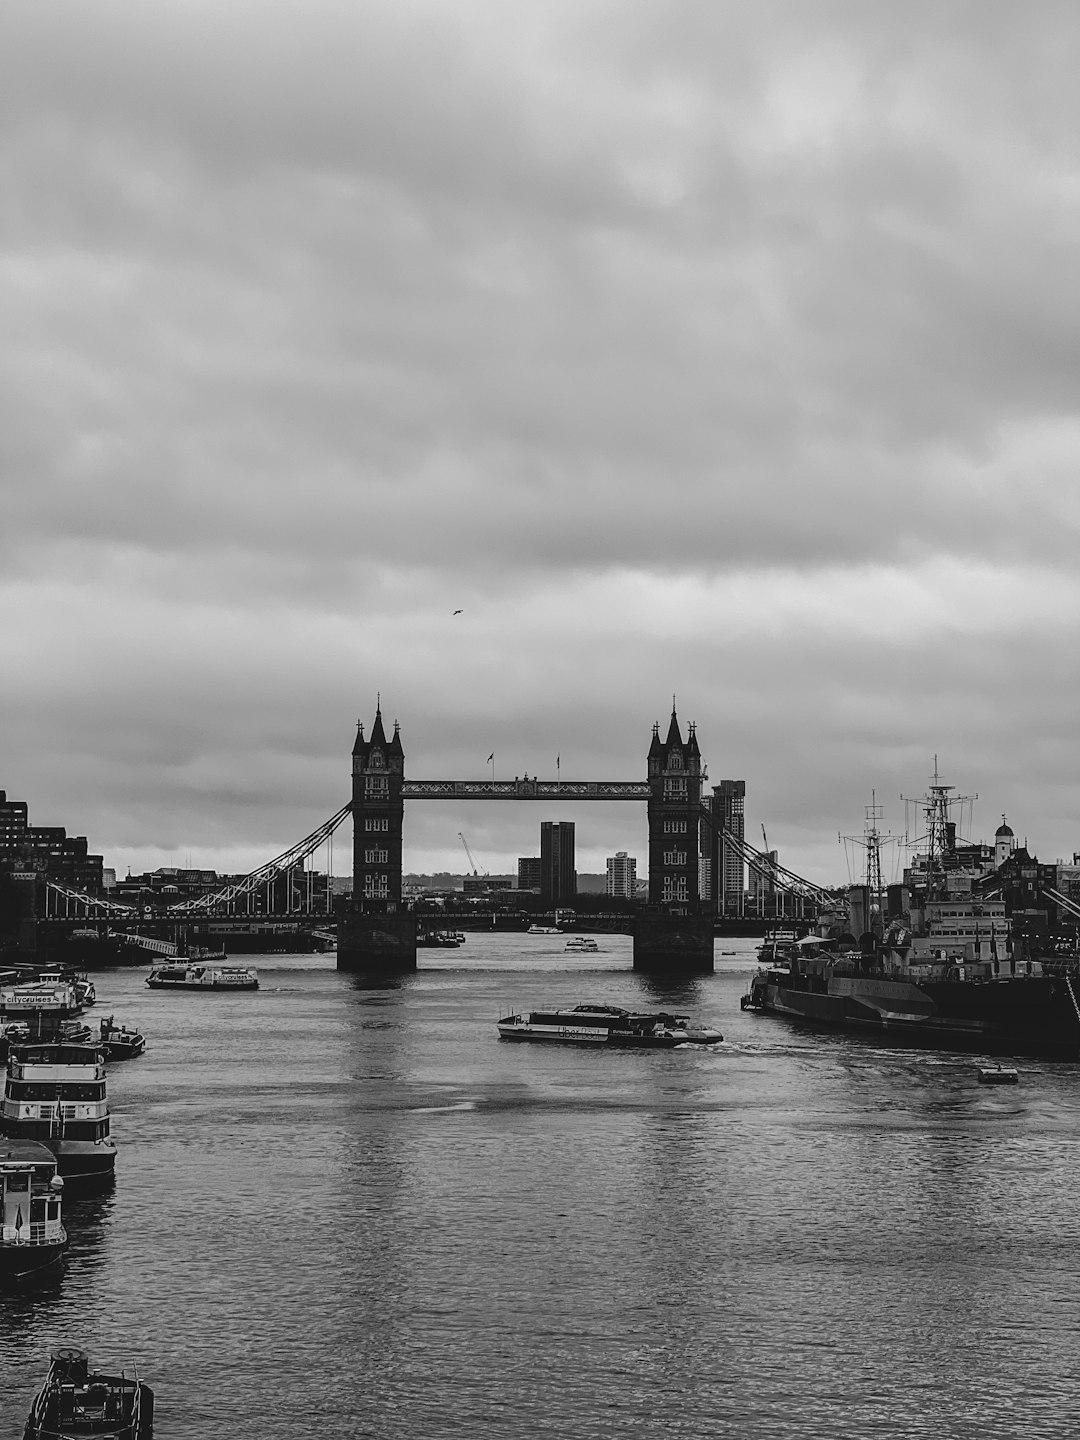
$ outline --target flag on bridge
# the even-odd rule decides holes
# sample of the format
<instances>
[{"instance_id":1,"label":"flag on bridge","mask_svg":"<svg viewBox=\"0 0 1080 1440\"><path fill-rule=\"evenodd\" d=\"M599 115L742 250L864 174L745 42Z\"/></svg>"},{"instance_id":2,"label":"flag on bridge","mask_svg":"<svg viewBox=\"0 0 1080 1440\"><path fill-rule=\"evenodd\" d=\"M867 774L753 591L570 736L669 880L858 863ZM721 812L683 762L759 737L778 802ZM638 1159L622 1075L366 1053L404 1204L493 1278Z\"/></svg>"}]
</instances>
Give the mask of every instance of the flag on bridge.
<instances>
[{"instance_id":1,"label":"flag on bridge","mask_svg":"<svg viewBox=\"0 0 1080 1440\"><path fill-rule=\"evenodd\" d=\"M490 763L494 758L493 751L487 758L487 762L484 763Z\"/></svg>"}]
</instances>

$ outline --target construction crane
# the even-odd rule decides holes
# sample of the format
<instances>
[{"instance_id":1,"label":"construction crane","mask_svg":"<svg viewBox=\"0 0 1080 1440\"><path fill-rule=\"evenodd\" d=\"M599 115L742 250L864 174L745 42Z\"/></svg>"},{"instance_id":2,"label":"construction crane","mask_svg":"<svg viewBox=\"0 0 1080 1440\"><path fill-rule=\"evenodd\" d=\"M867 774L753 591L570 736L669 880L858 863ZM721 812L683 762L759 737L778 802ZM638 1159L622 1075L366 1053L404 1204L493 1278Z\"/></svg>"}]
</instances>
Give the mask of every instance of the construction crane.
<instances>
[{"instance_id":1,"label":"construction crane","mask_svg":"<svg viewBox=\"0 0 1080 1440\"><path fill-rule=\"evenodd\" d=\"M465 850L471 869L472 876L475 878L481 878L471 851L465 838L463 833L459 832L459 837Z\"/></svg>"}]
</instances>

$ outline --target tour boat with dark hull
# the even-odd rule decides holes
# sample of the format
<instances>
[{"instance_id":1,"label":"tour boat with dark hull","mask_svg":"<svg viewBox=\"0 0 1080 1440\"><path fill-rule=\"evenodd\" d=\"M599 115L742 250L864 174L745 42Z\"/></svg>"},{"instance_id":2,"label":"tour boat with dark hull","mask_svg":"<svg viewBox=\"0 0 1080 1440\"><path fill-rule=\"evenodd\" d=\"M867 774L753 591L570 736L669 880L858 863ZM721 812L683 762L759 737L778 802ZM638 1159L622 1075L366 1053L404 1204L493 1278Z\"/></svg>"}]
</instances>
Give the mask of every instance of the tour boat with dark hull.
<instances>
[{"instance_id":1,"label":"tour boat with dark hull","mask_svg":"<svg viewBox=\"0 0 1080 1440\"><path fill-rule=\"evenodd\" d=\"M965 870L949 808L958 802L936 775L925 803L926 850L905 873L906 907L888 917L882 912L879 867L875 886L869 859L867 884L852 891L853 907L846 941L813 934L774 948L742 999L743 1009L767 1012L818 1029L863 1033L879 1043L1080 1060L1080 977L1070 967L1045 965L1014 943L1010 921L989 874ZM877 841L876 829L867 831L868 857Z\"/></svg>"},{"instance_id":2,"label":"tour boat with dark hull","mask_svg":"<svg viewBox=\"0 0 1080 1440\"><path fill-rule=\"evenodd\" d=\"M48 1268L60 1260L69 1242L61 1217L63 1181L57 1174L57 1162L51 1151L41 1143L20 1140L0 1140L0 1281L25 1278Z\"/></svg>"},{"instance_id":3,"label":"tour boat with dark hull","mask_svg":"<svg viewBox=\"0 0 1080 1440\"><path fill-rule=\"evenodd\" d=\"M639 1013L616 1007L596 1004L584 1004L566 1009L538 1010L513 1014L498 1020L499 1037L508 1040L612 1046L626 1048L671 1048L686 1044L717 1044L724 1038L718 1030L693 1024L688 1017L663 1013L655 1014Z\"/></svg>"},{"instance_id":4,"label":"tour boat with dark hull","mask_svg":"<svg viewBox=\"0 0 1080 1440\"><path fill-rule=\"evenodd\" d=\"M908 978L899 970L889 970L881 960L822 958L758 970L743 1001L744 1008L778 1015L820 1029L861 1032L879 1041L914 1046L1080 1060L1080 988L1072 978L1025 974L1005 977L966 973L972 967L940 966L940 978Z\"/></svg>"},{"instance_id":5,"label":"tour boat with dark hull","mask_svg":"<svg viewBox=\"0 0 1080 1440\"><path fill-rule=\"evenodd\" d=\"M86 1353L74 1347L64 1347L52 1352L50 1369L43 1385L34 1399L23 1433L23 1440L77 1440L84 1436L94 1436L101 1440L153 1440L154 1395L151 1387L139 1379L137 1371L110 1374L90 1371Z\"/></svg>"},{"instance_id":6,"label":"tour boat with dark hull","mask_svg":"<svg viewBox=\"0 0 1080 1440\"><path fill-rule=\"evenodd\" d=\"M257 990L259 986L257 971L251 967L210 964L202 962L193 963L179 959L154 966L145 983L152 988L193 990L217 992L243 990Z\"/></svg>"},{"instance_id":7,"label":"tour boat with dark hull","mask_svg":"<svg viewBox=\"0 0 1080 1440\"><path fill-rule=\"evenodd\" d=\"M58 1041L47 1043L23 1043L12 1046L7 1061L4 1093L0 1108L0 1134L9 1139L33 1140L45 1144L56 1158L58 1173L66 1180L89 1181L109 1179L115 1171L116 1148L110 1137L110 1120L106 1092L106 1065L100 1047Z\"/></svg>"}]
</instances>

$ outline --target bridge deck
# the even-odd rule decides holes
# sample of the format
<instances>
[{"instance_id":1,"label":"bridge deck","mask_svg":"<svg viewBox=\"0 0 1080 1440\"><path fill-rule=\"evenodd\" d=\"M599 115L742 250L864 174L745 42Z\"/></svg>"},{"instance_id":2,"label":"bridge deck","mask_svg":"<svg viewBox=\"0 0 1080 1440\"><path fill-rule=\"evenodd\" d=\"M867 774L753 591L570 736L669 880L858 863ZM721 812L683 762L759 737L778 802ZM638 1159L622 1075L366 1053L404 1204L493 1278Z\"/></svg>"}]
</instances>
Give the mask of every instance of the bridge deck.
<instances>
[{"instance_id":1,"label":"bridge deck","mask_svg":"<svg viewBox=\"0 0 1080 1440\"><path fill-rule=\"evenodd\" d=\"M488 799L573 801L578 800L633 801L648 801L650 793L649 783L640 781L546 781L529 777L504 781L482 780L403 780L400 793L404 799Z\"/></svg>"}]
</instances>

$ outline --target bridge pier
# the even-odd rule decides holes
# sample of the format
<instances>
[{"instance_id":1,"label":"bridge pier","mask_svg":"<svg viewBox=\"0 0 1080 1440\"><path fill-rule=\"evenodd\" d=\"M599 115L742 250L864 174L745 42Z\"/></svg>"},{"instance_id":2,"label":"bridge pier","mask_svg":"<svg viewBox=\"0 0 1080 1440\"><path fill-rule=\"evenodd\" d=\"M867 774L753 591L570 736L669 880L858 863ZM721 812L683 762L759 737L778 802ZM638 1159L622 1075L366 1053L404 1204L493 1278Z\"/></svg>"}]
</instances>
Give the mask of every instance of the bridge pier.
<instances>
[{"instance_id":1,"label":"bridge pier","mask_svg":"<svg viewBox=\"0 0 1080 1440\"><path fill-rule=\"evenodd\" d=\"M365 913L357 911L343 911L338 920L337 969L354 973L370 973L390 976L415 972L417 968L417 946L416 921L411 913Z\"/></svg>"},{"instance_id":2,"label":"bridge pier","mask_svg":"<svg viewBox=\"0 0 1080 1440\"><path fill-rule=\"evenodd\" d=\"M636 917L633 935L633 970L660 978L680 979L684 977L714 973L714 946L713 923L711 917L646 912Z\"/></svg>"}]
</instances>

